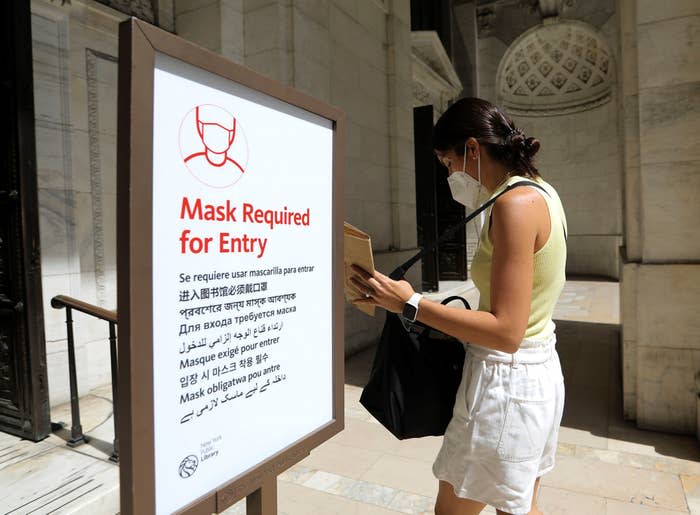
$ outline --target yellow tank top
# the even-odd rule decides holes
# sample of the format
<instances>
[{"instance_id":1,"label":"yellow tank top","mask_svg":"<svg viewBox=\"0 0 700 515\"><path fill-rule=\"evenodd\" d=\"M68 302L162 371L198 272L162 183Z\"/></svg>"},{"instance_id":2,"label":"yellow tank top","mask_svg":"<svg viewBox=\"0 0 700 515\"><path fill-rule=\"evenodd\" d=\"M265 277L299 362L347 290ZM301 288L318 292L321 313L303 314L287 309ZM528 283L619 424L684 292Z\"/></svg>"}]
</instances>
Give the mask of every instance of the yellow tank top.
<instances>
[{"instance_id":1,"label":"yellow tank top","mask_svg":"<svg viewBox=\"0 0 700 515\"><path fill-rule=\"evenodd\" d=\"M545 189L547 193L535 187L531 187L542 195L547 204L550 216L551 228L549 237L542 248L534 254L532 296L530 313L525 334L526 338L543 338L551 335L555 331L552 319L553 310L565 283L566 243L566 232L568 232L564 210L556 190L542 179L537 179L536 182ZM491 281L491 272L493 245L488 236L491 207L486 212L486 222L481 232L478 246L472 261L471 271L472 279L480 293L479 310L490 311ZM520 176L512 176L492 193L491 197L495 196L509 185L519 181L532 179Z\"/></svg>"}]
</instances>

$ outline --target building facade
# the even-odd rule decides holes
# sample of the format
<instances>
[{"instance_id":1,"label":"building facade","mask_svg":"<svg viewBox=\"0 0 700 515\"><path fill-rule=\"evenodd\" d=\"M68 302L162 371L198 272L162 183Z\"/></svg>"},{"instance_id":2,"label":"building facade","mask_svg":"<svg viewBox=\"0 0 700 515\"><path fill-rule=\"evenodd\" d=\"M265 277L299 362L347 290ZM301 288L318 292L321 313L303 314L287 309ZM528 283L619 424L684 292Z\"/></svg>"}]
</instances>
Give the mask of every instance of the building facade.
<instances>
[{"instance_id":1,"label":"building facade","mask_svg":"<svg viewBox=\"0 0 700 515\"><path fill-rule=\"evenodd\" d=\"M372 234L377 269L389 271L437 233L440 224L461 211L447 212L446 191L429 150L430 123L456 98L477 95L505 107L526 132L542 141L537 167L558 190L566 207L570 229L567 274L602 276L622 282L623 375L625 414L643 427L697 434L700 357L697 311L700 301L700 246L692 231L700 213L700 152L696 134L700 123L700 56L695 47L700 26L700 4L694 1L654 2L646 0L523 0L412 2L408 0L240 0L30 0L38 205L46 362L50 405L69 399L64 312L50 307L50 298L61 293L107 308L116 308L116 124L118 24L132 14L346 111L347 123L345 193L346 220ZM110 381L109 352L105 322L76 314L78 387L83 392ZM432 285L442 278L464 279L477 236L468 232L434 258L432 268L414 267L408 278L417 287L432 273ZM376 341L384 316L371 318L346 305L346 353L353 353ZM424 186L425 172L437 177Z\"/></svg>"}]
</instances>

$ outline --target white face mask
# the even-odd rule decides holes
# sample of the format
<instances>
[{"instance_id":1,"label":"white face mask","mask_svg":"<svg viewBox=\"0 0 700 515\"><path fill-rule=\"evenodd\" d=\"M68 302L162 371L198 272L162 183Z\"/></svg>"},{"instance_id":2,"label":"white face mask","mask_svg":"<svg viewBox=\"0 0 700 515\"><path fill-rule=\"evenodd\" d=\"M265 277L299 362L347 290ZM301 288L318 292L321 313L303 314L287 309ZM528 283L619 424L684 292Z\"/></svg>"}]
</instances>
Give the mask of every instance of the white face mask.
<instances>
[{"instance_id":1,"label":"white face mask","mask_svg":"<svg viewBox=\"0 0 700 515\"><path fill-rule=\"evenodd\" d=\"M218 124L210 123L200 123L200 134L202 141L207 149L214 153L220 154L226 152L232 144L233 138L233 131L226 129Z\"/></svg>"},{"instance_id":2,"label":"white face mask","mask_svg":"<svg viewBox=\"0 0 700 515\"><path fill-rule=\"evenodd\" d=\"M463 171L459 171L451 173L447 179L454 200L462 204L469 209L473 210L479 205L479 201L485 196L486 190L480 181L480 156L477 157L478 180L470 176L466 171L466 166L467 154L465 145L464 160Z\"/></svg>"}]
</instances>

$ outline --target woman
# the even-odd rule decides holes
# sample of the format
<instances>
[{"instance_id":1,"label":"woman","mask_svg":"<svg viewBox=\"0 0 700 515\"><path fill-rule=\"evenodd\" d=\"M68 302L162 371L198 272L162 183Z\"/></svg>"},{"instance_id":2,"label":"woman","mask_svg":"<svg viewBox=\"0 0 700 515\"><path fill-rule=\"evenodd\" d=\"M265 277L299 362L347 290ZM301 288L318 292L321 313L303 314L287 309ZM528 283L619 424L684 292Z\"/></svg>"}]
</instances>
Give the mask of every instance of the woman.
<instances>
[{"instance_id":1,"label":"woman","mask_svg":"<svg viewBox=\"0 0 700 515\"><path fill-rule=\"evenodd\" d=\"M536 497L540 477L553 468L564 401L563 377L555 345L553 310L565 282L566 220L557 192L540 177L531 160L540 147L538 140L527 138L499 108L481 99L465 98L452 105L437 122L434 133L434 151L447 170L453 197L471 209L515 182L529 180L538 186L516 187L499 197L487 215L472 263L471 275L481 295L478 312L450 307L424 299L405 281L394 281L378 272L373 275L354 267L353 283L367 298L357 302L371 303L397 313L415 313L415 309L404 310L405 305L417 306L416 320L468 343L462 379L451 420L432 470L440 483L435 509L436 515L470 515L480 513L486 504L494 506L499 514L539 514Z\"/></svg>"}]
</instances>

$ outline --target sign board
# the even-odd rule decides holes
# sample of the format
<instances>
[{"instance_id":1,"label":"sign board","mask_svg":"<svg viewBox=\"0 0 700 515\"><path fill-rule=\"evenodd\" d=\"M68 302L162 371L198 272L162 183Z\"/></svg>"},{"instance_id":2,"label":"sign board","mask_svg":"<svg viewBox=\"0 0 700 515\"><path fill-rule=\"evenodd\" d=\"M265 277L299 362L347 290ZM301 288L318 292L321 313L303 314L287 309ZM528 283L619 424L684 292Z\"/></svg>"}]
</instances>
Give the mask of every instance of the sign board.
<instances>
[{"instance_id":1,"label":"sign board","mask_svg":"<svg viewBox=\"0 0 700 515\"><path fill-rule=\"evenodd\" d=\"M343 348L342 245L342 112L166 32L134 19L120 26L118 178L118 277L121 492L122 513L207 513L220 512L308 454L310 450L342 429Z\"/></svg>"}]
</instances>

